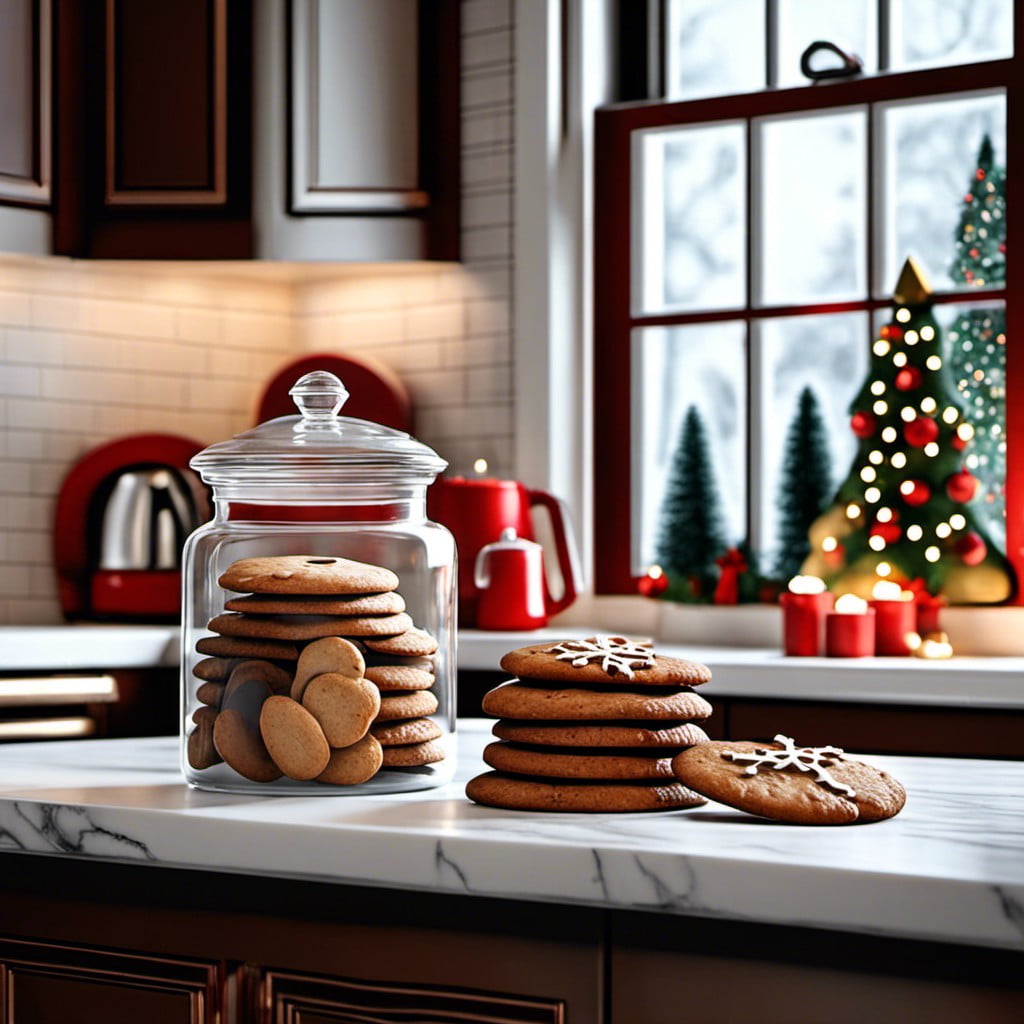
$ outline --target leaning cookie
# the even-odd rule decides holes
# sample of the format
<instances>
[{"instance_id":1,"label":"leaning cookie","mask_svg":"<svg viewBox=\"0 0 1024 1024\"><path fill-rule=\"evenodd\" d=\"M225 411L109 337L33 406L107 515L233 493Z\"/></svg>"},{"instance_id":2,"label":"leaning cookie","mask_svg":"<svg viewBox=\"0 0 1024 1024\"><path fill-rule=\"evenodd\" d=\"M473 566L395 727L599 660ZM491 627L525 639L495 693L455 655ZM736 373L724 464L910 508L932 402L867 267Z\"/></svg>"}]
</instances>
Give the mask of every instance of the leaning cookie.
<instances>
[{"instance_id":1,"label":"leaning cookie","mask_svg":"<svg viewBox=\"0 0 1024 1024\"><path fill-rule=\"evenodd\" d=\"M516 810L606 813L616 813L675 810L700 806L706 803L705 798L678 783L666 782L591 782L532 779L491 771L470 780L466 787L466 796L475 802L499 808Z\"/></svg>"},{"instance_id":2,"label":"leaning cookie","mask_svg":"<svg viewBox=\"0 0 1024 1024\"><path fill-rule=\"evenodd\" d=\"M866 823L889 818L901 810L907 797L903 786L891 776L869 764L849 757L835 747L796 747L792 738L779 735L772 744L749 741L709 741L679 753L671 763L677 780L713 800L753 814L785 823L819 825Z\"/></svg>"},{"instance_id":3,"label":"leaning cookie","mask_svg":"<svg viewBox=\"0 0 1024 1024\"><path fill-rule=\"evenodd\" d=\"M583 685L617 683L658 686L696 686L711 680L711 670L699 663L655 654L651 644L619 637L598 636L585 639L539 644L510 651L500 661L501 668L523 679L549 680L554 684Z\"/></svg>"}]
</instances>

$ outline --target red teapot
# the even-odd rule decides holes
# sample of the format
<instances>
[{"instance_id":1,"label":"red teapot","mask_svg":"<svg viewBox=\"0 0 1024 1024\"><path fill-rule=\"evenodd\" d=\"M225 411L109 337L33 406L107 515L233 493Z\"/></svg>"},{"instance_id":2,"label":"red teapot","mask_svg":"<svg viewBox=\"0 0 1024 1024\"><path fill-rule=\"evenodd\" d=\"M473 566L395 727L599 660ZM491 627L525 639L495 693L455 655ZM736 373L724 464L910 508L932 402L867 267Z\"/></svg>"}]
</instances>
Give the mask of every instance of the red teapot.
<instances>
[{"instance_id":1,"label":"red teapot","mask_svg":"<svg viewBox=\"0 0 1024 1024\"><path fill-rule=\"evenodd\" d=\"M509 527L502 531L499 541L484 546L477 554L474 570L474 583L477 590L477 627L486 630L526 630L539 628L547 624L547 595L544 576L542 546L536 542L517 537L515 528Z\"/></svg>"},{"instance_id":2,"label":"red teapot","mask_svg":"<svg viewBox=\"0 0 1024 1024\"><path fill-rule=\"evenodd\" d=\"M529 488L515 481L481 478L441 478L428 490L427 507L429 517L447 527L455 535L459 560L459 626L470 627L478 625L478 606L482 591L475 580L477 556L485 546L498 542L506 529L513 529L517 540L534 541L534 534L530 514L533 507L542 506L549 514L557 564L563 581L563 591L557 599L551 596L551 589L545 576L541 576L545 618L565 609L575 600L581 586L578 558L568 513L562 501L545 491ZM495 580L523 570L505 568L502 562L529 559L531 563L541 554L502 556L490 566L490 590L495 589ZM522 593L535 592L535 584L524 582ZM537 618L532 613L527 616L525 603L523 620ZM487 628L533 628L492 626Z\"/></svg>"}]
</instances>

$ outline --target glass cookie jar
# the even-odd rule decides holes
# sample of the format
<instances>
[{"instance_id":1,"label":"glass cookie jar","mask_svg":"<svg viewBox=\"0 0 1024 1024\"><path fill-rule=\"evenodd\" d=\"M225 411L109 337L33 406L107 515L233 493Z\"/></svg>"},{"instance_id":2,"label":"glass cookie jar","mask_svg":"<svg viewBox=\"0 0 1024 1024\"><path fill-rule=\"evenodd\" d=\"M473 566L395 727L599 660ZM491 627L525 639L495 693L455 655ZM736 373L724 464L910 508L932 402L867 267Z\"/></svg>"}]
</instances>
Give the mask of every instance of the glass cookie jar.
<instances>
[{"instance_id":1,"label":"glass cookie jar","mask_svg":"<svg viewBox=\"0 0 1024 1024\"><path fill-rule=\"evenodd\" d=\"M274 419L200 452L190 463L213 490L214 519L189 536L184 549L182 641L182 770L190 785L208 790L296 795L401 792L443 785L454 776L456 547L449 531L425 518L426 488L447 465L433 450L401 431L338 414L349 394L335 375L316 371L300 378L290 391L300 414Z\"/></svg>"}]
</instances>

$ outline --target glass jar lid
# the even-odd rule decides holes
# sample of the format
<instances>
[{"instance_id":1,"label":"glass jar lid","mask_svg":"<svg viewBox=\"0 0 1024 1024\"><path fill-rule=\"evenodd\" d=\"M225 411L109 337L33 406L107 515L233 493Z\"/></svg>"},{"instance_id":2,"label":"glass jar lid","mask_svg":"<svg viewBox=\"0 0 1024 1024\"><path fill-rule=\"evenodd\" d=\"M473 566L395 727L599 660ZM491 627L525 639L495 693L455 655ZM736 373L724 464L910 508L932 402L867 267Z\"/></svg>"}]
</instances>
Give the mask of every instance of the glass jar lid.
<instances>
[{"instance_id":1,"label":"glass jar lid","mask_svg":"<svg viewBox=\"0 0 1024 1024\"><path fill-rule=\"evenodd\" d=\"M238 484L253 485L264 484L276 488L283 485L308 484L320 488L334 484L402 484L427 485L448 465L434 450L401 431L361 419L337 415L350 394L336 374L316 370L301 377L289 391L299 410L299 415L279 417L204 449L189 462L211 486Z\"/></svg>"}]
</instances>

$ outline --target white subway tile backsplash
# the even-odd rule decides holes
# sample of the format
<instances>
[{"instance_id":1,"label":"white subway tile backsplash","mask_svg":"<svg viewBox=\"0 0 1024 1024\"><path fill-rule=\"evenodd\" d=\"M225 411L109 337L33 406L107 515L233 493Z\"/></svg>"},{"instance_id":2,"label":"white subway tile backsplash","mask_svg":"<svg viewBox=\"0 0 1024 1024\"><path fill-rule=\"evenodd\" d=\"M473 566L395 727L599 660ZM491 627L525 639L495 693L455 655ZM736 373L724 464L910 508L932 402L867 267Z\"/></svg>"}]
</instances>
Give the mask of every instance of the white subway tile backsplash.
<instances>
[{"instance_id":1,"label":"white subway tile backsplash","mask_svg":"<svg viewBox=\"0 0 1024 1024\"><path fill-rule=\"evenodd\" d=\"M493 472L507 476L513 469L511 297L514 253L512 234L514 139L514 5L511 0L464 0L462 6L463 170L462 264L338 265L337 276L290 280L246 275L245 267L213 263L200 266L89 261L0 259L0 623L53 623L62 619L51 562L52 521L57 493L70 466L90 449L133 432L174 433L208 445L254 425L256 403L269 379L285 364L309 352L325 351L367 356L399 373L414 399L416 435L450 461L453 471L467 471L476 457L487 457Z\"/></svg>"}]
</instances>

